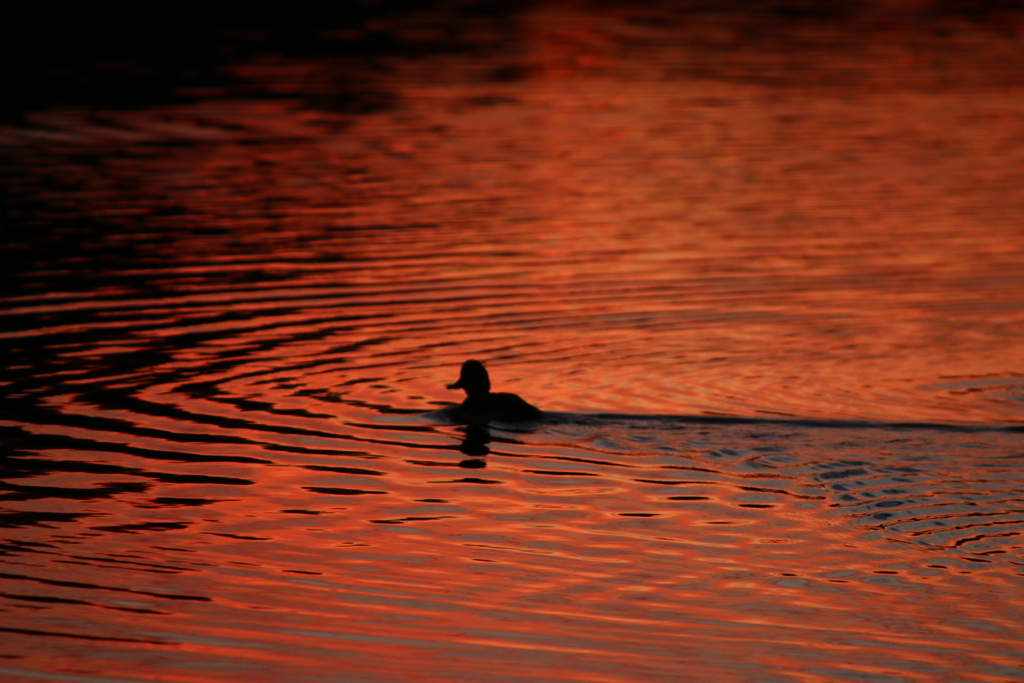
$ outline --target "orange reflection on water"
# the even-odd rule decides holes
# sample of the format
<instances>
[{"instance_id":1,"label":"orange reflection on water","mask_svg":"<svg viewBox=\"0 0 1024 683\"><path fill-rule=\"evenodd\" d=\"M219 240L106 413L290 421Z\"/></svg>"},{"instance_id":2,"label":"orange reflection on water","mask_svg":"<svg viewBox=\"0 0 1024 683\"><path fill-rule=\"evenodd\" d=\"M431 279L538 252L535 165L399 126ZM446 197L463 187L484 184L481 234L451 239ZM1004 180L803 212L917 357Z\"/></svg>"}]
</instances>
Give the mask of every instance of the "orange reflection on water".
<instances>
[{"instance_id":1,"label":"orange reflection on water","mask_svg":"<svg viewBox=\"0 0 1024 683\"><path fill-rule=\"evenodd\" d=\"M260 120L282 118L303 129L302 137L260 145L259 153L231 138L161 158L174 172L140 174L131 158L124 165L144 196L167 196L213 230L181 230L151 255L175 263L204 253L203 263L166 270L170 291L234 297L244 317L220 322L217 306L190 310L178 325L153 330L152 334L222 333L263 325L261 336L319 334L325 347L345 348L377 336L368 354L409 353L441 343L453 352L429 357L430 382L441 386L465 356L510 357L509 387L539 394L548 408L686 414L705 412L960 422L1018 422L1022 351L1019 347L1021 241L1014 214L1005 210L1016 167L1004 154L1019 133L1014 102L996 94L879 92L846 99L725 82L622 78L622 68L609 68L502 83L410 86L401 115L360 118L342 134L325 132L319 119L280 106ZM232 121L246 115L243 105L204 105L203 116ZM409 139L409 153L381 152L381 140ZM468 106L463 99L482 90L495 92L493 104ZM597 107L615 83L616 104ZM138 113L121 123L139 126L149 113ZM1008 113L1000 127L987 124L998 111ZM946 389L947 377L966 385Z\"/></svg>"},{"instance_id":2,"label":"orange reflection on water","mask_svg":"<svg viewBox=\"0 0 1024 683\"><path fill-rule=\"evenodd\" d=\"M6 675L21 679L234 681L759 680L1006 680L1019 673L1021 544L1019 432L997 427L1022 424L1024 265L1017 196L1024 107L1010 75L987 70L983 27L957 23L955 33L893 31L912 8L855 25L878 39L853 41L838 23L799 20L760 34L738 16L699 12L683 20L655 7L617 11L538 7L519 15L520 43L476 61L442 56L392 64L375 85L395 91L395 106L352 115L281 101L226 99L134 111L38 113L34 128L4 128L3 137L51 210L104 221L74 254L33 251L22 294L2 312L22 326L0 336L12 355L10 394L21 402L0 421L14 445L0 519L10 531L2 576ZM514 391L553 415L535 432L467 432L420 415L463 397L448 388L465 358L486 359L496 391ZM264 57L240 69L248 79L323 84L349 63Z\"/></svg>"}]
</instances>

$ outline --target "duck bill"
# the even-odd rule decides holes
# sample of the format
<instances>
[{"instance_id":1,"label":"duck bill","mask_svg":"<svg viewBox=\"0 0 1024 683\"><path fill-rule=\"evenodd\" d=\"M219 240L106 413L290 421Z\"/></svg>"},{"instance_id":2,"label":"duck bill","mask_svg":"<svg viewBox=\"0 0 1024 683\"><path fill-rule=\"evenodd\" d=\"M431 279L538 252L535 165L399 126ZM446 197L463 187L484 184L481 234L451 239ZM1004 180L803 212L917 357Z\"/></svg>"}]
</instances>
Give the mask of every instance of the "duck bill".
<instances>
[{"instance_id":1,"label":"duck bill","mask_svg":"<svg viewBox=\"0 0 1024 683\"><path fill-rule=\"evenodd\" d=\"M448 389L457 389L462 388L462 381L461 379L456 382L448 385L447 386Z\"/></svg>"}]
</instances>

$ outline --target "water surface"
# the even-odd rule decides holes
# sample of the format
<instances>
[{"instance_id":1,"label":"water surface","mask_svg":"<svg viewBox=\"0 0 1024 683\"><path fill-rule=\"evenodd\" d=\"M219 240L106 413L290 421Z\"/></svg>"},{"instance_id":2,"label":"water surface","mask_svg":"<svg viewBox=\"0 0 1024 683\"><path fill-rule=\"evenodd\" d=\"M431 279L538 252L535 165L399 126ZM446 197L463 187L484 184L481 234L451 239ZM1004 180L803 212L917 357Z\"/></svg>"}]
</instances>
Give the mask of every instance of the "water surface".
<instances>
[{"instance_id":1,"label":"water surface","mask_svg":"<svg viewBox=\"0 0 1024 683\"><path fill-rule=\"evenodd\" d=\"M1024 679L1022 572L1024 565L1024 260L1019 193L1024 115L1018 34L954 16L871 15L854 26L788 15L776 34L738 16L538 7L465 25L476 52L393 55L370 67L349 57L260 56L231 63L226 89L184 93L177 103L117 109L95 105L42 108L1 129L10 223L0 339L9 362L4 375L0 674L9 681L1003 681ZM422 416L462 397L447 389L465 358L487 360L495 390L517 392L551 414L537 431L468 430ZM413 43L451 26L444 14L373 25Z\"/></svg>"}]
</instances>

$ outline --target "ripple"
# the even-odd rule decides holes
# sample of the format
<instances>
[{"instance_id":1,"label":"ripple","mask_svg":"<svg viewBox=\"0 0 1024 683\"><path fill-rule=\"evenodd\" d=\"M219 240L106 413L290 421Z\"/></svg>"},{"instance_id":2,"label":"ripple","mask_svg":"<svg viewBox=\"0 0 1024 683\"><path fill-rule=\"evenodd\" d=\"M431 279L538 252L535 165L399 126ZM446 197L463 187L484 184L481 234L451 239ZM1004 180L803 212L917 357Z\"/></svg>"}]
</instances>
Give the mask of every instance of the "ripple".
<instances>
[{"instance_id":1,"label":"ripple","mask_svg":"<svg viewBox=\"0 0 1024 683\"><path fill-rule=\"evenodd\" d=\"M52 108L0 129L13 223L0 340L10 362L3 374L0 603L9 676L322 680L324 670L354 672L367 680L600 680L749 678L751 669L784 679L843 680L868 675L986 680L1014 675L1024 561L1022 284L1018 221L1020 102L1000 91L922 88L904 74L904 89L824 83L851 53L807 53L824 61L800 88L795 70L687 57L666 47L663 22L585 9L523 9L521 54L484 55L477 71L452 58L390 62L372 77L388 106L333 112L296 99L256 97L289 85L323 91L346 62L262 58L234 66L256 84L250 95L115 111ZM427 416L463 398L447 389L465 358L487 359L496 390L517 392L546 411L544 423L528 433L444 424ZM715 17L695 17L702 40L738 41ZM922 51L946 60L937 32ZM805 24L808 40L830 34L829 26Z\"/></svg>"}]
</instances>

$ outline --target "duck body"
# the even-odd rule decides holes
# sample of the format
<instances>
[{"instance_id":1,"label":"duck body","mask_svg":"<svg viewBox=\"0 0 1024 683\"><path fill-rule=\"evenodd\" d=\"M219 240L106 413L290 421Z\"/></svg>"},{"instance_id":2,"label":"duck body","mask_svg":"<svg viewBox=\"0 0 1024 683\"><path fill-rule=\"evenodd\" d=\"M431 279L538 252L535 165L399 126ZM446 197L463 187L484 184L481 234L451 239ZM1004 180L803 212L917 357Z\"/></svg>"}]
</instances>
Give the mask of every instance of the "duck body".
<instances>
[{"instance_id":1,"label":"duck body","mask_svg":"<svg viewBox=\"0 0 1024 683\"><path fill-rule=\"evenodd\" d=\"M540 421L543 417L543 413L514 393L489 393L482 397L467 397L462 404L454 407L448 415L459 424L514 423Z\"/></svg>"},{"instance_id":2,"label":"duck body","mask_svg":"<svg viewBox=\"0 0 1024 683\"><path fill-rule=\"evenodd\" d=\"M490 392L490 381L486 368L479 360L467 360L462 366L458 381L448 386L449 390L461 388L468 394L462 404L443 410L445 417L458 424L466 424L475 425L493 423L506 424L533 423L542 420L544 413L514 393Z\"/></svg>"}]
</instances>

